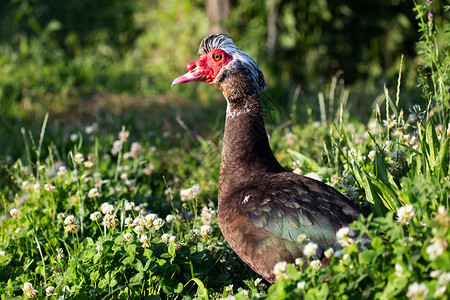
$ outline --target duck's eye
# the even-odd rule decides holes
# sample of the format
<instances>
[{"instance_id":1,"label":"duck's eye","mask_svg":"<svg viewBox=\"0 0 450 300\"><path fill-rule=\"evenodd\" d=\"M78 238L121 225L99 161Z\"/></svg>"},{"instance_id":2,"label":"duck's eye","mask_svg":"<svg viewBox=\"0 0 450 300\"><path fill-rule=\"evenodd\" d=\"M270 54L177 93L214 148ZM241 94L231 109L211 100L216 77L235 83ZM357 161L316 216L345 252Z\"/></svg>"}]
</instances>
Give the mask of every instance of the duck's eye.
<instances>
[{"instance_id":1,"label":"duck's eye","mask_svg":"<svg viewBox=\"0 0 450 300\"><path fill-rule=\"evenodd\" d=\"M213 56L213 58L215 61L219 61L222 57L222 55L218 53L215 53Z\"/></svg>"}]
</instances>

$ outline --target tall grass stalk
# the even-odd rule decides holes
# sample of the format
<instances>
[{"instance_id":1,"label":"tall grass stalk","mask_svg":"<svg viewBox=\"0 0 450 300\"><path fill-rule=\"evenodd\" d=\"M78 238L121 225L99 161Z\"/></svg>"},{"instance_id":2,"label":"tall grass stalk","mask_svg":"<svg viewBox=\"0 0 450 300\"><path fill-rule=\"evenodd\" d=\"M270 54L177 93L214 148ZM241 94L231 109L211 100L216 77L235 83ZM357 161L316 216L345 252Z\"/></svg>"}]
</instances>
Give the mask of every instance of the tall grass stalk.
<instances>
[{"instance_id":1,"label":"tall grass stalk","mask_svg":"<svg viewBox=\"0 0 450 300\"><path fill-rule=\"evenodd\" d=\"M41 248L37 235L36 224L31 212L27 212L26 215L26 217L33 229L33 234L41 259L43 265L42 266L42 270L44 279L44 283L46 286L47 281L46 272L46 268L45 259L43 254Z\"/></svg>"},{"instance_id":2,"label":"tall grass stalk","mask_svg":"<svg viewBox=\"0 0 450 300\"><path fill-rule=\"evenodd\" d=\"M78 174L82 171L78 168L78 164L75 160L75 158L73 152L69 152L69 158L72 160L76 177L77 189L76 193L78 198L80 219L80 226L81 234L83 237L84 233L84 210L83 193L80 180L80 174Z\"/></svg>"},{"instance_id":3,"label":"tall grass stalk","mask_svg":"<svg viewBox=\"0 0 450 300\"><path fill-rule=\"evenodd\" d=\"M319 104L321 120L321 124L324 125L326 124L326 110L324 96L323 92L319 92L318 95Z\"/></svg>"},{"instance_id":4,"label":"tall grass stalk","mask_svg":"<svg viewBox=\"0 0 450 300\"><path fill-rule=\"evenodd\" d=\"M40 171L40 167L41 155L42 145L44 138L45 133L49 115L50 114L46 113L42 126L40 133L38 147L36 151L36 158L37 156L36 163L36 179L39 183Z\"/></svg>"},{"instance_id":5,"label":"tall grass stalk","mask_svg":"<svg viewBox=\"0 0 450 300\"><path fill-rule=\"evenodd\" d=\"M28 137L27 139L26 131L24 127L21 127L21 133L23 138L25 149L27 160L28 166L30 169L31 171L32 167L32 163L30 149L28 142Z\"/></svg>"}]
</instances>

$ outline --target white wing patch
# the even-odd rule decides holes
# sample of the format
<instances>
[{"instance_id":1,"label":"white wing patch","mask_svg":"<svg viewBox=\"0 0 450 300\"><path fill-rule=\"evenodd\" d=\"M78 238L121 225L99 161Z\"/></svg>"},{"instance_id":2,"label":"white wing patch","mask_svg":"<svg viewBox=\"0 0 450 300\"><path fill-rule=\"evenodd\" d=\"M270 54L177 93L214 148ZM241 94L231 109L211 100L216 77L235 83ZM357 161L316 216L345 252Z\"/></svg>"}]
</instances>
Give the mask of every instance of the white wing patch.
<instances>
[{"instance_id":1,"label":"white wing patch","mask_svg":"<svg viewBox=\"0 0 450 300\"><path fill-rule=\"evenodd\" d=\"M246 195L243 200L242 203L243 204L247 203L249 200L251 196L252 195Z\"/></svg>"}]
</instances>

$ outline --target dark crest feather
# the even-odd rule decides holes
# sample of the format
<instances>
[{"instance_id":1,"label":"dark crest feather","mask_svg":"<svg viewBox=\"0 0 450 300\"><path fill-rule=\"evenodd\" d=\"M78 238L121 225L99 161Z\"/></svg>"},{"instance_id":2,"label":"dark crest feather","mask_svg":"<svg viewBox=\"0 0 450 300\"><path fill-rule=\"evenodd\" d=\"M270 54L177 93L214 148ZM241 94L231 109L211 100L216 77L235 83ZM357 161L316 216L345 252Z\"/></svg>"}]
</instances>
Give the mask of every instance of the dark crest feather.
<instances>
[{"instance_id":1,"label":"dark crest feather","mask_svg":"<svg viewBox=\"0 0 450 300\"><path fill-rule=\"evenodd\" d=\"M225 34L220 33L218 34L213 34L203 39L199 47L198 54L200 55L204 55L208 53L213 50L221 48L226 44L230 43L234 45L233 41L232 40L229 36Z\"/></svg>"},{"instance_id":2,"label":"dark crest feather","mask_svg":"<svg viewBox=\"0 0 450 300\"><path fill-rule=\"evenodd\" d=\"M246 74L254 87L260 92L266 90L267 86L262 72L259 67L253 59L248 54L241 50L236 46L231 38L227 35L222 33L213 34L203 39L199 46L198 55L205 55L211 51L217 49L221 49L229 55L233 57L233 61L229 64L228 68L235 67L233 68L245 70L249 74Z\"/></svg>"}]
</instances>

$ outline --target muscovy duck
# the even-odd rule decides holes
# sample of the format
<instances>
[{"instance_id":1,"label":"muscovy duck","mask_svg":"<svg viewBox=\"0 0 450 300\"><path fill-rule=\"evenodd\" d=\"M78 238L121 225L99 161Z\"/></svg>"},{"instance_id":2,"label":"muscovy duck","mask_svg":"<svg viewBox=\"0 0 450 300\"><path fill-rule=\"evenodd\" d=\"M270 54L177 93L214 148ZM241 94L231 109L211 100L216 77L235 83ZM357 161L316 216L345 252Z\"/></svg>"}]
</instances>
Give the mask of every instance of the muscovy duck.
<instances>
[{"instance_id":1,"label":"muscovy duck","mask_svg":"<svg viewBox=\"0 0 450 300\"><path fill-rule=\"evenodd\" d=\"M299 244L298 239L300 234L306 237L306 242L313 242L318 245L317 251L313 257L325 261L324 252L327 248L341 249L336 236L337 231L353 222L360 213L357 207L338 191L319 181L287 171L277 161L270 147L264 124L260 95L267 87L263 74L258 66L250 56L235 46L233 41L227 34L213 34L202 40L198 52L201 58L187 64L188 72L172 81L172 85L195 81L203 81L222 91L227 101L227 109L220 172L218 195L218 215L219 225L223 235L231 247L245 263L272 284L276 279L273 272L275 264L281 261L292 263L299 257L303 257L304 242Z\"/></svg>"}]
</instances>

